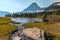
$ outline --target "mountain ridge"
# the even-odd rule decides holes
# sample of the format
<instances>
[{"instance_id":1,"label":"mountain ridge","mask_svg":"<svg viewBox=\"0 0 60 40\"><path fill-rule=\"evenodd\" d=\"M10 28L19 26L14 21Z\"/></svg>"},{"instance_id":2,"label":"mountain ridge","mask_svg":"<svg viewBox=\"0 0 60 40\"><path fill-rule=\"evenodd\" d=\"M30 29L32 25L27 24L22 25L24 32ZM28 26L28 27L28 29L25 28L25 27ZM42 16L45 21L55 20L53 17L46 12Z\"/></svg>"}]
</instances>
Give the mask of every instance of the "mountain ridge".
<instances>
[{"instance_id":1,"label":"mountain ridge","mask_svg":"<svg viewBox=\"0 0 60 40\"><path fill-rule=\"evenodd\" d=\"M37 5L39 4L33 3L21 12L25 13L34 12L38 11L37 12L41 11L41 8Z\"/></svg>"},{"instance_id":2,"label":"mountain ridge","mask_svg":"<svg viewBox=\"0 0 60 40\"><path fill-rule=\"evenodd\" d=\"M60 9L60 2L55 2L53 3L48 7L44 10L46 11L52 11Z\"/></svg>"},{"instance_id":3,"label":"mountain ridge","mask_svg":"<svg viewBox=\"0 0 60 40\"><path fill-rule=\"evenodd\" d=\"M12 14L10 12L4 11L0 11L0 17L3 17L7 14Z\"/></svg>"}]
</instances>

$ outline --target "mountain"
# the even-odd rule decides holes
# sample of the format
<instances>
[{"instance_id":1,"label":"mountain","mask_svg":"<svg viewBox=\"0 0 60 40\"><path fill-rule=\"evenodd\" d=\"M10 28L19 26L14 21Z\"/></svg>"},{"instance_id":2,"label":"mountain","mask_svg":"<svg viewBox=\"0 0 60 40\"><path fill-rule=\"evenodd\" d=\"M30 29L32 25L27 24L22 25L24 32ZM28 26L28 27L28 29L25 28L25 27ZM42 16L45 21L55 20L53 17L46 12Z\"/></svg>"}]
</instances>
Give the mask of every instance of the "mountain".
<instances>
[{"instance_id":1,"label":"mountain","mask_svg":"<svg viewBox=\"0 0 60 40\"><path fill-rule=\"evenodd\" d=\"M40 12L42 8L39 7L36 3L32 3L32 4L21 12L25 13L34 12Z\"/></svg>"},{"instance_id":2,"label":"mountain","mask_svg":"<svg viewBox=\"0 0 60 40\"><path fill-rule=\"evenodd\" d=\"M10 12L2 11L0 11L0 17L3 17L7 14L12 14Z\"/></svg>"},{"instance_id":3,"label":"mountain","mask_svg":"<svg viewBox=\"0 0 60 40\"><path fill-rule=\"evenodd\" d=\"M60 2L56 2L54 3L45 9L45 11L52 11L60 9Z\"/></svg>"}]
</instances>

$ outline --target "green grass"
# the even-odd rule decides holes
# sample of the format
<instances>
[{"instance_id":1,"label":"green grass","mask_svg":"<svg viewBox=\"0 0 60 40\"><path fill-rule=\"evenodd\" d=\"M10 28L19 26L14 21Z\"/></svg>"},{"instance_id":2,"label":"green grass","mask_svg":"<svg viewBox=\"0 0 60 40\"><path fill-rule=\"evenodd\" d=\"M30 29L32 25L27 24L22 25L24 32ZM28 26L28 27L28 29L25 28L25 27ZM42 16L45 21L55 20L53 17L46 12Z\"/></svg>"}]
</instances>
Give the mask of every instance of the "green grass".
<instances>
[{"instance_id":1,"label":"green grass","mask_svg":"<svg viewBox=\"0 0 60 40\"><path fill-rule=\"evenodd\" d=\"M18 28L16 26L8 24L14 22L9 19L11 18L6 17L8 18L2 17L0 17L0 40L9 40L10 34L11 32L17 30Z\"/></svg>"},{"instance_id":2,"label":"green grass","mask_svg":"<svg viewBox=\"0 0 60 40\"><path fill-rule=\"evenodd\" d=\"M38 23L32 23L24 24L24 27L27 28L31 28L36 27L42 29L48 34L49 32L50 35L54 35L54 40L60 40L60 22L40 22Z\"/></svg>"}]
</instances>

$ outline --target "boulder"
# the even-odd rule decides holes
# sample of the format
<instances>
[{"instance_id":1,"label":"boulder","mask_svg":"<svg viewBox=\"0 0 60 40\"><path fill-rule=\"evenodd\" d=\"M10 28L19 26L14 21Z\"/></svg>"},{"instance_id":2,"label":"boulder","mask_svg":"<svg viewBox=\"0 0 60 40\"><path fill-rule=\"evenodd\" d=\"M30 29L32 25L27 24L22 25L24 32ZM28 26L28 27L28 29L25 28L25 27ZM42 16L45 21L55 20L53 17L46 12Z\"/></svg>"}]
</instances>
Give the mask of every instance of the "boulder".
<instances>
[{"instance_id":1,"label":"boulder","mask_svg":"<svg viewBox=\"0 0 60 40\"><path fill-rule=\"evenodd\" d=\"M13 37L13 40L45 40L44 34L44 30L42 30L38 28L26 28L28 29L23 29L21 33L21 31L19 32L18 30L18 35Z\"/></svg>"},{"instance_id":2,"label":"boulder","mask_svg":"<svg viewBox=\"0 0 60 40\"><path fill-rule=\"evenodd\" d=\"M28 29L23 29L22 35L23 35L22 39L29 40L33 40L31 39L36 40L44 40L44 30L42 30L38 28L26 28Z\"/></svg>"}]
</instances>

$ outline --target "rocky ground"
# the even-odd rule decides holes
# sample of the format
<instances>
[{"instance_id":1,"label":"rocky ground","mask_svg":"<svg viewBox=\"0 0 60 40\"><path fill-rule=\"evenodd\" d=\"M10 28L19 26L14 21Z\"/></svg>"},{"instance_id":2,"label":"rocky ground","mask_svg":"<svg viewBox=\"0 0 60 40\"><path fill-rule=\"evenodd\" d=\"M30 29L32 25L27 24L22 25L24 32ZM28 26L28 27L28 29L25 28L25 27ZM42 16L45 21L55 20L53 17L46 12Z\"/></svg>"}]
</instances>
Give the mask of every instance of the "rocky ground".
<instances>
[{"instance_id":1,"label":"rocky ground","mask_svg":"<svg viewBox=\"0 0 60 40\"><path fill-rule=\"evenodd\" d=\"M15 32L15 35L12 40L45 40L44 35L44 30L42 30L38 28L28 28L26 29L21 30L23 31L18 31L18 32L17 36Z\"/></svg>"}]
</instances>

